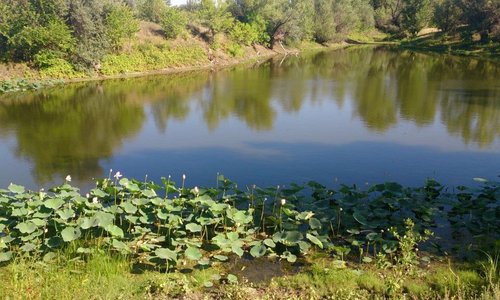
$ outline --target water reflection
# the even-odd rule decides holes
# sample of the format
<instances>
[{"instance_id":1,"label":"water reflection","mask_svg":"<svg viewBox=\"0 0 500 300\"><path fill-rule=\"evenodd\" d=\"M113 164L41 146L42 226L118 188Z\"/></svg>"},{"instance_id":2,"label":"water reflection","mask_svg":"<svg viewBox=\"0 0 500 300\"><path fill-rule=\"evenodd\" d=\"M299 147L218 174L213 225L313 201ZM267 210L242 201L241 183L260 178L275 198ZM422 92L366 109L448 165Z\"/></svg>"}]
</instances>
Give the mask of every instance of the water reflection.
<instances>
[{"instance_id":1,"label":"water reflection","mask_svg":"<svg viewBox=\"0 0 500 300\"><path fill-rule=\"evenodd\" d=\"M257 134L261 132L273 135L275 122L280 115L299 115L309 108L329 103L352 114L352 119L341 129L347 131L359 120L365 129L379 135L408 122L422 128L433 126L444 127L451 137L459 137L464 144L472 144L484 149L492 148L500 134L500 66L495 62L438 55L427 55L404 51L368 47L347 49L307 56L282 58L278 57L251 68L243 67L217 72L206 71L172 76L158 76L78 84L30 93L4 95L0 100L0 140L15 137L15 157L30 160L35 181L41 184L69 174L84 181L103 175L102 160L110 160L123 145L134 142L134 137L150 130L146 123L153 119L155 128L164 135L169 131L169 124L189 123L199 113L209 133L222 129L225 120L236 119ZM315 122L307 123L298 117L293 121L316 131ZM188 139L194 129L188 125L183 135ZM221 140L221 144L231 141ZM286 142L295 142L293 138Z\"/></svg>"}]
</instances>

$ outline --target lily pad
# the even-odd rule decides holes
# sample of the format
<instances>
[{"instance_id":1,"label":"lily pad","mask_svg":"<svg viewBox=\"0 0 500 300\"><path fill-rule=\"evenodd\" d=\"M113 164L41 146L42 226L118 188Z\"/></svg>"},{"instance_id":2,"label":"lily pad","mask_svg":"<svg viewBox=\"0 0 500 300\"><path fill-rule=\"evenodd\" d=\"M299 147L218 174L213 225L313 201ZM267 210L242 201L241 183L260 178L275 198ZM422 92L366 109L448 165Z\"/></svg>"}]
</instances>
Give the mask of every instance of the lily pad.
<instances>
[{"instance_id":1,"label":"lily pad","mask_svg":"<svg viewBox=\"0 0 500 300\"><path fill-rule=\"evenodd\" d=\"M184 254L187 259L196 261L200 259L201 259L202 255L201 251L197 248L188 246L184 253Z\"/></svg>"},{"instance_id":2,"label":"lily pad","mask_svg":"<svg viewBox=\"0 0 500 300\"><path fill-rule=\"evenodd\" d=\"M65 242L69 242L73 241L77 239L81 236L81 232L79 228L70 227L66 227L63 231L62 229L61 235L63 239Z\"/></svg>"}]
</instances>

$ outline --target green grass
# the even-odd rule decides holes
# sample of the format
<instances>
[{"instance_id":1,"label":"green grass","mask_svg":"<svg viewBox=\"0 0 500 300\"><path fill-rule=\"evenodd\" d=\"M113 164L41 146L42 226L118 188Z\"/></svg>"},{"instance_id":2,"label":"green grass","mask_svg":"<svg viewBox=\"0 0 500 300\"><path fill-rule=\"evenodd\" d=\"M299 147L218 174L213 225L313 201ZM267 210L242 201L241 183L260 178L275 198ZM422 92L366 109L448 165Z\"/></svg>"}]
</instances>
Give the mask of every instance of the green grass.
<instances>
[{"instance_id":1,"label":"green grass","mask_svg":"<svg viewBox=\"0 0 500 300\"><path fill-rule=\"evenodd\" d=\"M400 46L407 49L411 49L421 51L426 51L464 56L483 57L493 59L498 59L500 56L500 41L491 41L488 43L482 43L478 41L474 41L471 39L464 39L464 36L471 35L466 30L466 28L463 28L455 34L448 34L440 32L431 33L426 35L404 41L401 42Z\"/></svg>"},{"instance_id":2,"label":"green grass","mask_svg":"<svg viewBox=\"0 0 500 300\"><path fill-rule=\"evenodd\" d=\"M83 259L74 257L71 251L60 252L51 262L39 262L28 257L20 258L9 264L0 267L0 278L2 285L0 292L0 299L173 299L177 298L192 299L396 299L498 299L499 294L498 269L488 258L482 261L486 269L473 269L470 264L450 264L434 261L430 266L419 267L409 274L396 269L378 269L372 265L347 262L347 267L342 267L333 259L321 256L313 257L299 265L287 267L287 275L276 277L269 281L259 282L249 282L241 275L237 284L231 284L224 280L228 273L228 268L238 268L243 265L236 259L232 264L203 269L180 270L172 273L163 273L157 270L141 270L131 265L127 257L96 249L93 254ZM487 272L494 272L496 277L489 277ZM259 269L266 264L255 264ZM207 282L211 282L212 287L205 287ZM252 268L252 263L245 267ZM396 278L398 283L394 289Z\"/></svg>"}]
</instances>

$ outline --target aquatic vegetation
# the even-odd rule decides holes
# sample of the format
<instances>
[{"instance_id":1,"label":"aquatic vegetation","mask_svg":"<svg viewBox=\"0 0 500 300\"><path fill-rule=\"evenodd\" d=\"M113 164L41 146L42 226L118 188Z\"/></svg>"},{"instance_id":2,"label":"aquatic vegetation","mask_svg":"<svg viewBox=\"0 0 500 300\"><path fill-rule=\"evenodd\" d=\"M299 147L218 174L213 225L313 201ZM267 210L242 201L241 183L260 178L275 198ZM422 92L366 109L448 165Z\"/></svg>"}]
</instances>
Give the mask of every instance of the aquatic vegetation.
<instances>
[{"instance_id":1,"label":"aquatic vegetation","mask_svg":"<svg viewBox=\"0 0 500 300\"><path fill-rule=\"evenodd\" d=\"M83 196L76 187L70 185L71 177L67 177L65 183L46 191L27 191L24 187L12 184L5 190L0 190L0 262L8 262L18 257L29 257L49 262L62 250L70 246L77 247L75 252L83 257L103 248L126 255L133 264L168 270L187 265L205 267L217 262L229 261L230 256L273 257L293 263L300 257L313 252L325 252L337 259L340 264L348 257L358 257L360 261L369 262L376 258L378 263L384 260L386 265L412 265L418 258L417 253L419 245L431 236L430 232L439 221L448 220L456 230L475 236L481 231L494 241L500 232L499 213L500 187L498 183L486 182L478 189L462 189L457 193L450 193L435 181L428 180L423 187L410 188L394 183L377 184L365 191L344 185L337 190L329 189L316 182L310 182L306 187L292 184L288 187L262 188L253 186L242 192L233 181L219 175L217 188L186 188L183 180L180 188L168 178L163 178L161 184L124 178L119 173L97 181L96 187Z\"/></svg>"}]
</instances>

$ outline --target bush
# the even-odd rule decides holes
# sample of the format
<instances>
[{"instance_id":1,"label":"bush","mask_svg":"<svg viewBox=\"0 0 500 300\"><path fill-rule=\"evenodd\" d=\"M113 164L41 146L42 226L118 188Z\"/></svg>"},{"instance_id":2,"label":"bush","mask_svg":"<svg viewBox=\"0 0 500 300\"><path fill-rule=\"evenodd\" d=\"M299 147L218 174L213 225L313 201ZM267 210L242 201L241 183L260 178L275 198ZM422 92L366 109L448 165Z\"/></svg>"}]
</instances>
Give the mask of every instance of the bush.
<instances>
[{"instance_id":1,"label":"bush","mask_svg":"<svg viewBox=\"0 0 500 300\"><path fill-rule=\"evenodd\" d=\"M161 23L162 19L167 8L167 6L164 0L143 0L143 1L139 6L139 13L141 18L147 21L153 22L158 24Z\"/></svg>"},{"instance_id":2,"label":"bush","mask_svg":"<svg viewBox=\"0 0 500 300\"><path fill-rule=\"evenodd\" d=\"M445 0L438 2L435 6L434 14L433 16L433 20L437 27L443 31L448 32L453 31L460 25L462 16L462 11L459 6L456 5L456 1L452 0Z\"/></svg>"},{"instance_id":3,"label":"bush","mask_svg":"<svg viewBox=\"0 0 500 300\"><path fill-rule=\"evenodd\" d=\"M136 72L140 72L165 69L170 67L191 66L201 62L205 62L206 56L204 49L199 46L178 47L170 49L167 44L161 44L159 45L141 45L135 48L129 53L114 54L106 55L103 60L101 66L101 72L105 75L114 75L122 73Z\"/></svg>"},{"instance_id":4,"label":"bush","mask_svg":"<svg viewBox=\"0 0 500 300\"><path fill-rule=\"evenodd\" d=\"M134 16L132 10L128 6L121 4L111 6L111 7L106 19L106 27L107 35L111 45L115 49L120 49L124 40L132 38L135 33L139 31L139 24L138 20Z\"/></svg>"},{"instance_id":5,"label":"bush","mask_svg":"<svg viewBox=\"0 0 500 300\"><path fill-rule=\"evenodd\" d=\"M161 19L161 24L167 38L171 39L175 39L178 35L184 31L188 23L188 18L185 12L178 9L169 7L165 11Z\"/></svg>"}]
</instances>

